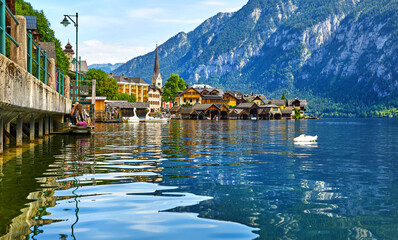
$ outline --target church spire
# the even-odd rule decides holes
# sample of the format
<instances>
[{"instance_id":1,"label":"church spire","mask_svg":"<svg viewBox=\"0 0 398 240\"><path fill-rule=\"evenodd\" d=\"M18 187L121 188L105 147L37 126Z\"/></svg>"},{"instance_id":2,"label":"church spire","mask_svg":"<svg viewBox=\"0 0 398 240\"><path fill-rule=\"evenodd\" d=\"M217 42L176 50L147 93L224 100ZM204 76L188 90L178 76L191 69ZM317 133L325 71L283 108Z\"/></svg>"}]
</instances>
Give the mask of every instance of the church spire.
<instances>
[{"instance_id":1,"label":"church spire","mask_svg":"<svg viewBox=\"0 0 398 240\"><path fill-rule=\"evenodd\" d=\"M158 46L156 45L155 57L154 72L152 78L152 85L158 87L158 88L162 88L162 80L160 72L159 58L158 55Z\"/></svg>"},{"instance_id":2,"label":"church spire","mask_svg":"<svg viewBox=\"0 0 398 240\"><path fill-rule=\"evenodd\" d=\"M159 59L158 54L158 46L156 45L155 59L154 72L155 73L157 74L160 73Z\"/></svg>"}]
</instances>

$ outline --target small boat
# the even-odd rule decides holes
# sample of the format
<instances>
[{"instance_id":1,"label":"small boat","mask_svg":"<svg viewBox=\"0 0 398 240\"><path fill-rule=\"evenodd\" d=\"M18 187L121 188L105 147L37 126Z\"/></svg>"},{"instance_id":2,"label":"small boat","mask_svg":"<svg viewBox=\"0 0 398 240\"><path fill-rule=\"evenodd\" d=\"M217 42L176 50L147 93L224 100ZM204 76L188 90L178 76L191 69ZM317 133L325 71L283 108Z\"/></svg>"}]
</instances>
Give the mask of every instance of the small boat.
<instances>
[{"instance_id":1,"label":"small boat","mask_svg":"<svg viewBox=\"0 0 398 240\"><path fill-rule=\"evenodd\" d=\"M94 127L95 126L78 126L72 125L74 126L69 126L70 130L71 133L74 134L91 134L91 132Z\"/></svg>"},{"instance_id":2,"label":"small boat","mask_svg":"<svg viewBox=\"0 0 398 240\"><path fill-rule=\"evenodd\" d=\"M294 142L316 142L316 141L318 137L319 136L311 136L303 134L293 139Z\"/></svg>"},{"instance_id":3,"label":"small boat","mask_svg":"<svg viewBox=\"0 0 398 240\"><path fill-rule=\"evenodd\" d=\"M169 121L169 119L164 117L164 116L160 114L158 114L162 116L158 117L155 117L149 116L150 110L150 108L148 108L148 111L145 118L144 122L157 123L168 123Z\"/></svg>"},{"instance_id":4,"label":"small boat","mask_svg":"<svg viewBox=\"0 0 398 240\"><path fill-rule=\"evenodd\" d=\"M141 120L137 117L136 112L136 108L134 108L134 116L130 117L123 117L123 122L126 123L139 123L140 121Z\"/></svg>"}]
</instances>

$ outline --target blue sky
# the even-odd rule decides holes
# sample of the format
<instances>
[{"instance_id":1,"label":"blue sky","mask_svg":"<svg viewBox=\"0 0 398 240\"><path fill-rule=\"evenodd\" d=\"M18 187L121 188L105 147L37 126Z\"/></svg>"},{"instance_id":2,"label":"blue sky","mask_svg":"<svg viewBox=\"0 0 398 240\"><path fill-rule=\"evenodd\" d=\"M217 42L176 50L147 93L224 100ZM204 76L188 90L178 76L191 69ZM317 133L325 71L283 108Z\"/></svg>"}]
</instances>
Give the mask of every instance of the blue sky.
<instances>
[{"instance_id":1,"label":"blue sky","mask_svg":"<svg viewBox=\"0 0 398 240\"><path fill-rule=\"evenodd\" d=\"M75 50L75 28L71 25L65 28L60 24L64 14L71 14L79 13L79 55L88 61L88 64L125 62L136 56L143 55L154 50L156 43L161 44L171 37L182 31L187 32L191 31L208 18L213 16L219 12L232 12L238 10L247 3L247 0L134 0L69 0L65 1L55 0L28 0L35 9L43 10L50 22L52 28L64 46L69 40Z\"/></svg>"}]
</instances>

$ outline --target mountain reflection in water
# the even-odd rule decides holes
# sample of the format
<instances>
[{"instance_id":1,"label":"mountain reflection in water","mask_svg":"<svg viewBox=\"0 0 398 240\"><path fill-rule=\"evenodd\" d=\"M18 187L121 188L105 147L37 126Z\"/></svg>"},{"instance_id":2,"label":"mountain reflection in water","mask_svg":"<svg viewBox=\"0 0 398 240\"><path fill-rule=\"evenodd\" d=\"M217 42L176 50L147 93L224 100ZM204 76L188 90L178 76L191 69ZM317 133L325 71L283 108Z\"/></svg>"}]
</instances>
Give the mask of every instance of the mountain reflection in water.
<instances>
[{"instance_id":1,"label":"mountain reflection in water","mask_svg":"<svg viewBox=\"0 0 398 240\"><path fill-rule=\"evenodd\" d=\"M169 124L97 124L93 136L56 136L24 153L18 158L1 165L0 185L1 193L0 219L1 233L4 239L24 239L25 235L33 239L213 239L264 239L287 238L301 239L338 238L394 238L398 232L398 187L398 161L398 140L395 136L398 132L398 120L368 119L332 120L324 119L317 121L218 121L174 121ZM295 145L291 139L301 134L318 135L318 143L309 145Z\"/></svg>"}]
</instances>

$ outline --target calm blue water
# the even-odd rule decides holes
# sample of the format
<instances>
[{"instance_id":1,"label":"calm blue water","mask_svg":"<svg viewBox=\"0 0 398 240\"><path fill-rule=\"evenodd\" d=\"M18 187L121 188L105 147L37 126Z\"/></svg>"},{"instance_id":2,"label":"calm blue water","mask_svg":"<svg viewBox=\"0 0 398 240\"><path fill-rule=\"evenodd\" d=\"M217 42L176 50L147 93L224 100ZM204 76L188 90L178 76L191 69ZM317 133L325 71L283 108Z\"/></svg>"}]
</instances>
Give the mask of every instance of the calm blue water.
<instances>
[{"instance_id":1,"label":"calm blue water","mask_svg":"<svg viewBox=\"0 0 398 240\"><path fill-rule=\"evenodd\" d=\"M175 121L169 124L119 124L97 125L94 134L88 137L76 136L57 136L27 152L20 158L4 164L1 177L0 235L34 239L283 239L398 239L398 119L324 119L303 121ZM319 136L317 145L294 145L293 138L303 133ZM17 218L28 219L27 223L18 224Z\"/></svg>"}]
</instances>

